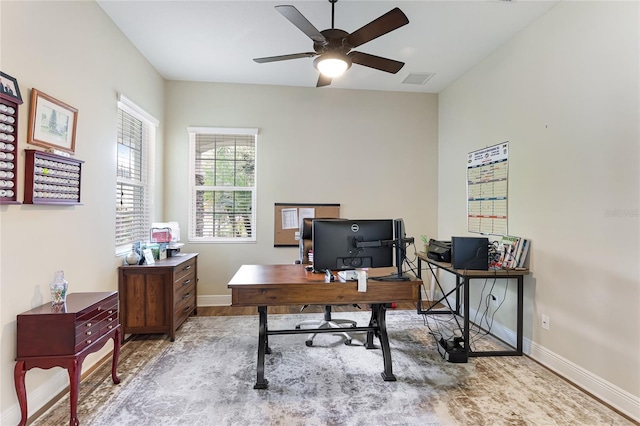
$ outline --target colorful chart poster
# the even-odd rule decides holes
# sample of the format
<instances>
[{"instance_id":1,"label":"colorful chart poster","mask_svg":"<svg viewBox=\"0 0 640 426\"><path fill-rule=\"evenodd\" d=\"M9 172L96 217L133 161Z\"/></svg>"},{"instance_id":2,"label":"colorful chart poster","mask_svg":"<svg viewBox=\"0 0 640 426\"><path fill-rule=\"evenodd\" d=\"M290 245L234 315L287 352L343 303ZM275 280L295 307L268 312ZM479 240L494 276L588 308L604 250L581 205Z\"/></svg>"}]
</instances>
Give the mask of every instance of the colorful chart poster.
<instances>
[{"instance_id":1,"label":"colorful chart poster","mask_svg":"<svg viewBox=\"0 0 640 426\"><path fill-rule=\"evenodd\" d=\"M508 141L493 146L469 153L467 165L467 206L468 232L492 235L508 235L507 223L508 215L507 203L508 183Z\"/></svg>"}]
</instances>

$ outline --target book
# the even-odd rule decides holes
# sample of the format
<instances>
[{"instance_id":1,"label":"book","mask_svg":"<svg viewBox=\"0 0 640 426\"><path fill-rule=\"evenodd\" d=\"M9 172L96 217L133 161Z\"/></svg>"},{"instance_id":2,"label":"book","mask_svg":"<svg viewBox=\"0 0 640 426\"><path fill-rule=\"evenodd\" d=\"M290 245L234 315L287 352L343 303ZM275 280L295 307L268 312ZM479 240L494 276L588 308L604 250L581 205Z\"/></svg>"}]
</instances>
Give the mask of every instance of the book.
<instances>
[{"instance_id":1,"label":"book","mask_svg":"<svg viewBox=\"0 0 640 426\"><path fill-rule=\"evenodd\" d=\"M504 235L501 242L502 249L501 262L501 266L504 268L515 268L516 262L516 254L520 240L520 238L515 236L508 236Z\"/></svg>"},{"instance_id":2,"label":"book","mask_svg":"<svg viewBox=\"0 0 640 426\"><path fill-rule=\"evenodd\" d=\"M516 267L520 268L524 267L529 249L531 242L530 240L526 239L522 239L521 246L522 244L522 248L520 251L519 256L517 256L517 262Z\"/></svg>"}]
</instances>

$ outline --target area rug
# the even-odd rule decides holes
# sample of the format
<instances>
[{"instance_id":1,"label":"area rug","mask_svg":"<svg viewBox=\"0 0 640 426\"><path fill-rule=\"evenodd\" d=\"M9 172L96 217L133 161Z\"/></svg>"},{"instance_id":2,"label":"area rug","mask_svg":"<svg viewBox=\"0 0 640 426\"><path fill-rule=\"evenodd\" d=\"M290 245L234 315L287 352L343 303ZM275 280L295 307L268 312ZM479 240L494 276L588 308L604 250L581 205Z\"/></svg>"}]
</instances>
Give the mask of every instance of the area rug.
<instances>
[{"instance_id":1,"label":"area rug","mask_svg":"<svg viewBox=\"0 0 640 426\"><path fill-rule=\"evenodd\" d=\"M101 386L110 387L100 400L80 400L80 424L95 426L132 425L455 425L629 425L633 424L526 357L475 358L464 364L449 363L440 357L434 339L420 316L411 311L390 311L387 316L395 383L382 380L383 363L381 350L357 345L345 346L341 335L319 334L311 348L305 345L305 335L270 335L271 354L266 357L265 376L269 381L269 389L255 391L258 320L256 316L214 317L192 317L178 331L175 341L153 340L126 343L148 357L146 361L120 362L119 373L122 383L116 386L109 384L108 375ZM309 315L271 315L268 322L271 329L290 328ZM357 312L340 315L365 325L368 321L368 313ZM50 413L34 424L41 425L53 424L55 416ZM91 412L83 412L82 404L94 404ZM68 410L68 405L56 409ZM490 346L499 343L487 341Z\"/></svg>"}]
</instances>

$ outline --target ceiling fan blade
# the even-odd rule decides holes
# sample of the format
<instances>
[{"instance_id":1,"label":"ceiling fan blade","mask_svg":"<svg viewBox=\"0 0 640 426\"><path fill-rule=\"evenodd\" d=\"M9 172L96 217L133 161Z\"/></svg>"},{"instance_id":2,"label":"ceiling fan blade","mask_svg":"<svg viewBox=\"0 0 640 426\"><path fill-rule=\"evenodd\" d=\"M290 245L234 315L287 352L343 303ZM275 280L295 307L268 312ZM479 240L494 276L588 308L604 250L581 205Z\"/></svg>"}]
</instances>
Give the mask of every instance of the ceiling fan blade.
<instances>
[{"instance_id":1,"label":"ceiling fan blade","mask_svg":"<svg viewBox=\"0 0 640 426\"><path fill-rule=\"evenodd\" d=\"M279 61L294 59L303 58L310 58L315 56L318 54L315 52L306 52L302 53L284 55L267 57L259 58L254 58L253 60L258 63L265 63Z\"/></svg>"},{"instance_id":2,"label":"ceiling fan blade","mask_svg":"<svg viewBox=\"0 0 640 426\"><path fill-rule=\"evenodd\" d=\"M332 81L332 77L328 77L320 73L316 87L321 87L330 85Z\"/></svg>"},{"instance_id":3,"label":"ceiling fan blade","mask_svg":"<svg viewBox=\"0 0 640 426\"><path fill-rule=\"evenodd\" d=\"M360 65L365 66L383 71L394 74L398 72L405 64L402 62L365 53L359 52L350 52L348 55L352 62Z\"/></svg>"},{"instance_id":4,"label":"ceiling fan blade","mask_svg":"<svg viewBox=\"0 0 640 426\"><path fill-rule=\"evenodd\" d=\"M405 14L398 8L395 8L352 33L347 38L347 43L354 48L396 29L401 27L409 23L409 21Z\"/></svg>"},{"instance_id":5,"label":"ceiling fan blade","mask_svg":"<svg viewBox=\"0 0 640 426\"><path fill-rule=\"evenodd\" d=\"M326 38L292 5L278 5L280 6L275 6L276 10L280 13L294 25L315 42L322 44L326 44L327 42Z\"/></svg>"}]
</instances>

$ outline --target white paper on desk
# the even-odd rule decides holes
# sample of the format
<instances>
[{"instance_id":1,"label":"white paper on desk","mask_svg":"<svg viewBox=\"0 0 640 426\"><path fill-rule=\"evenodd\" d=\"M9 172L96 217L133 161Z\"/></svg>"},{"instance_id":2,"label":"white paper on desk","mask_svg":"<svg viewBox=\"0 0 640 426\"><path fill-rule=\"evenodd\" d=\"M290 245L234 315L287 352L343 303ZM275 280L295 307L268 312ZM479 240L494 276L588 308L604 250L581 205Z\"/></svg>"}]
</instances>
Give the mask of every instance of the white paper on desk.
<instances>
[{"instance_id":1,"label":"white paper on desk","mask_svg":"<svg viewBox=\"0 0 640 426\"><path fill-rule=\"evenodd\" d=\"M358 279L358 292L366 292L367 290L367 271L363 270L356 270L357 275Z\"/></svg>"}]
</instances>

